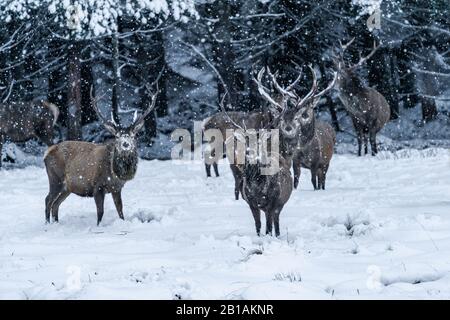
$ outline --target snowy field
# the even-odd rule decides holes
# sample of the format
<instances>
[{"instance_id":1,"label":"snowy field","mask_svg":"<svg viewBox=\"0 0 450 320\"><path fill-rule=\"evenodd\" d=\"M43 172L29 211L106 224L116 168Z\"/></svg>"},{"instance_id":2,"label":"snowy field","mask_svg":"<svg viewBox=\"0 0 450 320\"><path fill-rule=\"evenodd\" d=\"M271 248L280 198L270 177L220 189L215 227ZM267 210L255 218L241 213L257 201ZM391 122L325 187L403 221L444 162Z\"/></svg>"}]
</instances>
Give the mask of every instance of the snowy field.
<instances>
[{"instance_id":1,"label":"snowy field","mask_svg":"<svg viewBox=\"0 0 450 320\"><path fill-rule=\"evenodd\" d=\"M382 152L375 158L370 157L358 158L353 155L336 155L331 164L326 191L313 191L307 169L302 172L300 190L295 191L281 215L282 237L256 237L252 216L245 201L234 201L232 175L224 163L220 167L223 177L206 179L202 165L179 166L169 161L141 161L136 178L125 186L123 194L126 221L119 220L111 198L107 196L104 219L100 227L96 226L95 201L72 196L60 207L60 224L44 225L44 199L48 190L45 168L30 167L0 171L0 298L35 299L270 299L382 299L416 298L435 299L450 298L450 155L446 149L429 149L424 151L404 150L396 153Z\"/></svg>"}]
</instances>

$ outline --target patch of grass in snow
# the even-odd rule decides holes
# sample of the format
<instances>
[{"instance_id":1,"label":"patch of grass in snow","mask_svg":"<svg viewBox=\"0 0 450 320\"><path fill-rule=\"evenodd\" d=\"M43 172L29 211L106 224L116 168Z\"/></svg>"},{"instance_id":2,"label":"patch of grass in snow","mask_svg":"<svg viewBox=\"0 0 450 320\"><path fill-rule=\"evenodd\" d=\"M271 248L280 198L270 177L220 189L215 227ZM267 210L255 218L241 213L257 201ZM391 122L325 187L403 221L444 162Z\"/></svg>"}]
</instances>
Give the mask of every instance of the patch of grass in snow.
<instances>
[{"instance_id":1,"label":"patch of grass in snow","mask_svg":"<svg viewBox=\"0 0 450 320\"><path fill-rule=\"evenodd\" d=\"M392 159L397 160L397 159L420 158L428 158L442 156L448 156L448 151L443 148L428 148L423 150L413 149L402 149L395 151L385 151L379 152L376 156L377 159L382 160L387 160Z\"/></svg>"},{"instance_id":2,"label":"patch of grass in snow","mask_svg":"<svg viewBox=\"0 0 450 320\"><path fill-rule=\"evenodd\" d=\"M155 220L160 222L161 218L156 216L154 213L147 211L143 210L140 210L134 214L130 217L130 220L133 221L136 219L142 223L149 223Z\"/></svg>"},{"instance_id":3,"label":"patch of grass in snow","mask_svg":"<svg viewBox=\"0 0 450 320\"><path fill-rule=\"evenodd\" d=\"M172 299L175 300L190 300L192 299L191 294L191 284L187 282L178 280L179 284L172 290Z\"/></svg>"},{"instance_id":4,"label":"patch of grass in snow","mask_svg":"<svg viewBox=\"0 0 450 320\"><path fill-rule=\"evenodd\" d=\"M355 217L356 216L352 216L348 215L344 223L344 225L347 231L348 236L353 237L354 235L358 235L365 234L367 231L370 224L370 222L368 218L366 218L360 219L359 215Z\"/></svg>"},{"instance_id":5,"label":"patch of grass in snow","mask_svg":"<svg viewBox=\"0 0 450 320\"><path fill-rule=\"evenodd\" d=\"M329 217L321 224L328 227L343 226L345 234L350 237L363 235L369 232L373 227L370 220L370 215L366 212L359 211L353 214L348 214L345 216L335 216Z\"/></svg>"},{"instance_id":6,"label":"patch of grass in snow","mask_svg":"<svg viewBox=\"0 0 450 320\"><path fill-rule=\"evenodd\" d=\"M298 272L292 271L290 272L286 272L288 273L282 272L276 273L274 277L274 280L279 281L288 281L292 283L296 282L300 282L302 281L301 274Z\"/></svg>"},{"instance_id":7,"label":"patch of grass in snow","mask_svg":"<svg viewBox=\"0 0 450 320\"><path fill-rule=\"evenodd\" d=\"M130 281L138 283L142 283L146 281L147 280L149 275L148 272L133 272L129 277Z\"/></svg>"}]
</instances>

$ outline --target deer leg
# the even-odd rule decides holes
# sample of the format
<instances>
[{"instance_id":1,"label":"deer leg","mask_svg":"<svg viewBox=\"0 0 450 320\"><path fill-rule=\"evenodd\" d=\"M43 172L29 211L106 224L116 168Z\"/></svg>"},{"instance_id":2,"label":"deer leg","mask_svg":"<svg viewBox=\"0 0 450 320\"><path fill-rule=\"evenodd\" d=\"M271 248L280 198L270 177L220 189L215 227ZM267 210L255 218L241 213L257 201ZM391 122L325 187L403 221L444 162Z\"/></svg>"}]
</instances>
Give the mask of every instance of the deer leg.
<instances>
[{"instance_id":1,"label":"deer leg","mask_svg":"<svg viewBox=\"0 0 450 320\"><path fill-rule=\"evenodd\" d=\"M235 190L234 188L235 198L237 200L239 200L239 195L242 185L243 182L242 175L239 169L236 165L230 164L230 168L232 172L235 182Z\"/></svg>"},{"instance_id":2,"label":"deer leg","mask_svg":"<svg viewBox=\"0 0 450 320\"><path fill-rule=\"evenodd\" d=\"M206 163L205 164L206 173L207 177L211 177L211 165Z\"/></svg>"},{"instance_id":3,"label":"deer leg","mask_svg":"<svg viewBox=\"0 0 450 320\"><path fill-rule=\"evenodd\" d=\"M365 133L363 133L364 145L364 147L365 155L369 154L368 153L368 135Z\"/></svg>"},{"instance_id":4,"label":"deer leg","mask_svg":"<svg viewBox=\"0 0 450 320\"><path fill-rule=\"evenodd\" d=\"M320 189L324 190L324 184L325 176L323 168L318 168L317 172L318 180L318 187L319 191Z\"/></svg>"},{"instance_id":5,"label":"deer leg","mask_svg":"<svg viewBox=\"0 0 450 320\"><path fill-rule=\"evenodd\" d=\"M52 206L52 215L54 223L59 221L58 212L59 214L59 208L61 204L70 194L71 193L66 190L62 190L64 191L61 191L53 202L51 208Z\"/></svg>"},{"instance_id":6,"label":"deer leg","mask_svg":"<svg viewBox=\"0 0 450 320\"><path fill-rule=\"evenodd\" d=\"M219 177L218 165L216 161L215 163L214 161L213 166L216 177Z\"/></svg>"},{"instance_id":7,"label":"deer leg","mask_svg":"<svg viewBox=\"0 0 450 320\"><path fill-rule=\"evenodd\" d=\"M241 189L242 183L242 179L239 177L237 177L235 181L235 191L234 189L235 196L235 200L239 200L239 194Z\"/></svg>"},{"instance_id":8,"label":"deer leg","mask_svg":"<svg viewBox=\"0 0 450 320\"><path fill-rule=\"evenodd\" d=\"M50 216L52 204L54 201L55 196L50 192L47 196L45 200L45 206L46 204L45 211L45 217L46 223L50 223Z\"/></svg>"},{"instance_id":9,"label":"deer leg","mask_svg":"<svg viewBox=\"0 0 450 320\"><path fill-rule=\"evenodd\" d=\"M2 152L3 142L3 138L0 134L0 170L2 166Z\"/></svg>"},{"instance_id":10,"label":"deer leg","mask_svg":"<svg viewBox=\"0 0 450 320\"><path fill-rule=\"evenodd\" d=\"M254 218L256 230L257 235L260 236L261 223L260 216L260 210L257 208L250 206L250 208L252 212Z\"/></svg>"},{"instance_id":11,"label":"deer leg","mask_svg":"<svg viewBox=\"0 0 450 320\"><path fill-rule=\"evenodd\" d=\"M49 223L50 221L50 206L49 202L51 201L51 196L52 195L48 194L45 199L45 219L46 223Z\"/></svg>"},{"instance_id":12,"label":"deer leg","mask_svg":"<svg viewBox=\"0 0 450 320\"><path fill-rule=\"evenodd\" d=\"M243 183L242 175L238 174L235 181L235 200L239 200L239 195L242 189Z\"/></svg>"},{"instance_id":13,"label":"deer leg","mask_svg":"<svg viewBox=\"0 0 450 320\"><path fill-rule=\"evenodd\" d=\"M50 183L49 190L49 192L45 199L45 217L46 223L50 223L50 214L52 211L53 205L55 201L63 189L63 185L59 183L53 183L55 184Z\"/></svg>"},{"instance_id":14,"label":"deer leg","mask_svg":"<svg viewBox=\"0 0 450 320\"><path fill-rule=\"evenodd\" d=\"M371 146L372 156L374 156L378 153L376 141L376 134L374 133L370 133L370 142Z\"/></svg>"},{"instance_id":15,"label":"deer leg","mask_svg":"<svg viewBox=\"0 0 450 320\"><path fill-rule=\"evenodd\" d=\"M277 237L281 236L280 235L279 218L282 208L276 208L278 209L274 210L273 215L274 224L275 232L275 236Z\"/></svg>"},{"instance_id":16,"label":"deer leg","mask_svg":"<svg viewBox=\"0 0 450 320\"><path fill-rule=\"evenodd\" d=\"M266 219L266 235L268 234L272 235L273 217L271 210L267 210L265 213Z\"/></svg>"},{"instance_id":17,"label":"deer leg","mask_svg":"<svg viewBox=\"0 0 450 320\"><path fill-rule=\"evenodd\" d=\"M301 165L300 160L295 157L293 161L294 180L294 187L296 190L298 186L301 173Z\"/></svg>"},{"instance_id":18,"label":"deer leg","mask_svg":"<svg viewBox=\"0 0 450 320\"><path fill-rule=\"evenodd\" d=\"M123 209L123 207L121 195L121 191L117 191L112 193L113 200L117 211L120 219L124 220Z\"/></svg>"},{"instance_id":19,"label":"deer leg","mask_svg":"<svg viewBox=\"0 0 450 320\"><path fill-rule=\"evenodd\" d=\"M317 187L317 169L315 168L311 168L311 181L314 188L314 190L315 190L319 189Z\"/></svg>"},{"instance_id":20,"label":"deer leg","mask_svg":"<svg viewBox=\"0 0 450 320\"><path fill-rule=\"evenodd\" d=\"M98 190L94 195L94 199L96 204L97 210L97 226L99 225L102 219L104 212L104 202L105 194L103 190Z\"/></svg>"},{"instance_id":21,"label":"deer leg","mask_svg":"<svg viewBox=\"0 0 450 320\"><path fill-rule=\"evenodd\" d=\"M324 165L323 172L323 177L322 186L322 190L325 190L326 175L329 167L327 164L325 167Z\"/></svg>"},{"instance_id":22,"label":"deer leg","mask_svg":"<svg viewBox=\"0 0 450 320\"><path fill-rule=\"evenodd\" d=\"M361 131L358 131L357 135L358 149L358 156L362 156L362 142L363 138L362 135L363 135Z\"/></svg>"}]
</instances>

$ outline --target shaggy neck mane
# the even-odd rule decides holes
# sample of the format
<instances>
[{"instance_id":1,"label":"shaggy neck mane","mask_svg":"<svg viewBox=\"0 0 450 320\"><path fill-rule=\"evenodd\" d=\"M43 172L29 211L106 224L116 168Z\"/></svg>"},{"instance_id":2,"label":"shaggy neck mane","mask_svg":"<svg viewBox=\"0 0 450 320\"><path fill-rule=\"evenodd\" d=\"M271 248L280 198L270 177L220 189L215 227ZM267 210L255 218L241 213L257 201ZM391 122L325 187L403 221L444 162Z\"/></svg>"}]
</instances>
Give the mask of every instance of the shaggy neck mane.
<instances>
[{"instance_id":1,"label":"shaggy neck mane","mask_svg":"<svg viewBox=\"0 0 450 320\"><path fill-rule=\"evenodd\" d=\"M364 84L357 75L352 73L348 73L344 80L343 85L343 91L349 94L355 95L365 88Z\"/></svg>"},{"instance_id":2,"label":"shaggy neck mane","mask_svg":"<svg viewBox=\"0 0 450 320\"><path fill-rule=\"evenodd\" d=\"M313 138L314 137L315 129L315 119L313 119L308 125L304 125L301 127L300 140L301 144L304 145L308 144Z\"/></svg>"},{"instance_id":3,"label":"shaggy neck mane","mask_svg":"<svg viewBox=\"0 0 450 320\"><path fill-rule=\"evenodd\" d=\"M283 158L287 159L291 159L293 156L296 147L298 142L296 138L291 138L285 137L280 131L279 142L280 148L279 152Z\"/></svg>"},{"instance_id":4,"label":"shaggy neck mane","mask_svg":"<svg viewBox=\"0 0 450 320\"><path fill-rule=\"evenodd\" d=\"M133 179L136 173L137 169L138 158L137 151L120 153L113 147L112 156L112 163L111 165L113 173L121 180L126 181Z\"/></svg>"}]
</instances>

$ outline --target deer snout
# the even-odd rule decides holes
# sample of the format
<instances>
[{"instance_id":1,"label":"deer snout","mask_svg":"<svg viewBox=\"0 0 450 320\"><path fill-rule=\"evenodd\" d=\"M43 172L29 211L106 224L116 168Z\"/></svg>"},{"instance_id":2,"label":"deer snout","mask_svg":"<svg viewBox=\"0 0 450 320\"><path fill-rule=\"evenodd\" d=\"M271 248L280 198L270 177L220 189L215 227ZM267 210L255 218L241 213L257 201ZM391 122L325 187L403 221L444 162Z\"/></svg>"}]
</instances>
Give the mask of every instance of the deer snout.
<instances>
[{"instance_id":1,"label":"deer snout","mask_svg":"<svg viewBox=\"0 0 450 320\"><path fill-rule=\"evenodd\" d=\"M285 123L281 128L284 134L290 136L294 135L295 133L294 126L290 125L292 124Z\"/></svg>"},{"instance_id":2,"label":"deer snout","mask_svg":"<svg viewBox=\"0 0 450 320\"><path fill-rule=\"evenodd\" d=\"M133 142L126 138L122 138L121 140L120 138L118 145L120 150L125 151L129 151L133 149Z\"/></svg>"}]
</instances>

